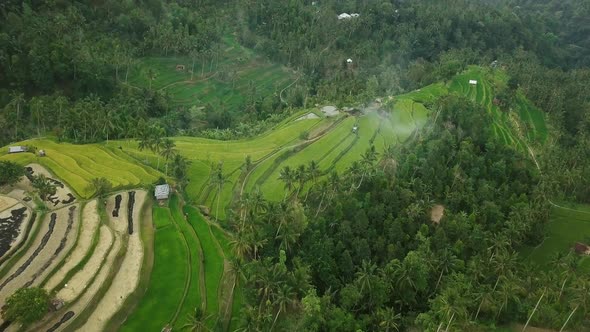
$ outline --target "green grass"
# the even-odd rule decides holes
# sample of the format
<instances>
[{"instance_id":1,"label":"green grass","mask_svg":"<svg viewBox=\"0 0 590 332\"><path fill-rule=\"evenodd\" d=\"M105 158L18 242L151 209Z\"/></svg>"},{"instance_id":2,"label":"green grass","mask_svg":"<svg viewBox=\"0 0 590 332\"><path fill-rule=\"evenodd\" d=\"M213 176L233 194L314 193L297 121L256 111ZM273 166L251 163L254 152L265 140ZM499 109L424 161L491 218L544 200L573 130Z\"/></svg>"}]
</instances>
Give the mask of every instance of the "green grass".
<instances>
[{"instance_id":1,"label":"green grass","mask_svg":"<svg viewBox=\"0 0 590 332\"><path fill-rule=\"evenodd\" d=\"M157 229L163 228L163 227L171 225L171 221L169 217L170 212L168 208L165 208L154 206L153 211L153 221L156 228Z\"/></svg>"},{"instance_id":2,"label":"green grass","mask_svg":"<svg viewBox=\"0 0 590 332\"><path fill-rule=\"evenodd\" d=\"M59 143L49 140L30 140L17 143L15 145L33 145L46 151L46 157L38 157L30 153L25 153L0 156L0 160L9 160L24 165L30 163L38 163L48 168L51 172L64 181L82 198L89 198L94 194L94 190L88 186L93 178L104 177L112 183L114 188L136 187L140 185L154 182L162 174L150 168L141 165L124 153L111 151L103 145L97 144L77 145L65 143Z\"/></svg>"},{"instance_id":3,"label":"green grass","mask_svg":"<svg viewBox=\"0 0 590 332\"><path fill-rule=\"evenodd\" d=\"M208 103L215 105L221 104L230 111L239 111L241 106L253 92L258 96L263 96L278 92L287 86L295 79L295 75L283 67L269 63L250 50L239 45L232 34L223 38L222 44L213 60L197 58L194 63L194 74L191 82L191 71L193 71L193 59L184 56L154 57L149 57L138 59L136 64L131 68L128 83L133 86L145 88L150 88L148 72L152 71L156 76L151 82L151 88L157 90L165 90L171 97L174 104L190 106L202 106ZM176 70L176 65L184 65L186 70Z\"/></svg>"},{"instance_id":4,"label":"green grass","mask_svg":"<svg viewBox=\"0 0 590 332\"><path fill-rule=\"evenodd\" d=\"M214 240L208 224L197 209L186 205L184 211L187 215L189 222L196 232L202 248L205 261L204 266L207 306L207 312L217 314L219 310L219 304L218 293L219 287L223 273L223 257Z\"/></svg>"},{"instance_id":5,"label":"green grass","mask_svg":"<svg viewBox=\"0 0 590 332\"><path fill-rule=\"evenodd\" d=\"M154 266L150 278L148 289L136 310L122 326L120 331L159 331L172 319L183 296L187 269L187 252L181 236L175 227L165 227L155 231L154 255ZM167 213L154 213L154 222L160 224L172 222L171 215ZM155 221L160 218L168 219L166 220ZM160 209L169 212L165 207Z\"/></svg>"},{"instance_id":6,"label":"green grass","mask_svg":"<svg viewBox=\"0 0 590 332\"><path fill-rule=\"evenodd\" d=\"M553 254L560 252L566 253L573 247L576 242L590 243L590 205L570 205L560 204L566 208L553 207L551 214L550 221L547 225L546 233L546 237L541 244L533 248L529 247L525 248L521 251L522 256L528 260L534 262L542 267L548 267L548 263ZM586 268L590 268L590 259L585 258L583 263Z\"/></svg>"}]
</instances>

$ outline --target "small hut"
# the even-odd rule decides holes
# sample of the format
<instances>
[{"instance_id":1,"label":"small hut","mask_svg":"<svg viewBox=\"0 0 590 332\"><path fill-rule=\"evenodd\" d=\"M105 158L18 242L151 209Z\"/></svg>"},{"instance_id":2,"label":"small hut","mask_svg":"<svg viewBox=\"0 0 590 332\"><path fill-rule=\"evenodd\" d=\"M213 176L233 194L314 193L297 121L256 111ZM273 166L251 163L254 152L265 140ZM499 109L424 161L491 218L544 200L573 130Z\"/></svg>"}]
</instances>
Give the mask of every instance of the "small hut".
<instances>
[{"instance_id":1,"label":"small hut","mask_svg":"<svg viewBox=\"0 0 590 332\"><path fill-rule=\"evenodd\" d=\"M38 156L41 157L45 157L46 155L46 154L45 150L42 149L38 151Z\"/></svg>"},{"instance_id":2,"label":"small hut","mask_svg":"<svg viewBox=\"0 0 590 332\"><path fill-rule=\"evenodd\" d=\"M477 85L478 83L478 81L476 80L469 80L469 84L472 85Z\"/></svg>"},{"instance_id":3,"label":"small hut","mask_svg":"<svg viewBox=\"0 0 590 332\"><path fill-rule=\"evenodd\" d=\"M583 243L577 242L574 247L574 251L578 254L586 255L590 255L590 246L587 245Z\"/></svg>"},{"instance_id":4,"label":"small hut","mask_svg":"<svg viewBox=\"0 0 590 332\"><path fill-rule=\"evenodd\" d=\"M444 211L445 209L443 205L437 204L438 205L434 205L431 210L431 220L433 223L434 224L439 224L442 219L444 215Z\"/></svg>"},{"instance_id":5,"label":"small hut","mask_svg":"<svg viewBox=\"0 0 590 332\"><path fill-rule=\"evenodd\" d=\"M179 71L184 71L185 69L185 65L179 64L177 65L176 66L176 70Z\"/></svg>"},{"instance_id":6,"label":"small hut","mask_svg":"<svg viewBox=\"0 0 590 332\"><path fill-rule=\"evenodd\" d=\"M165 184L161 185L157 185L155 188L154 195L157 200L165 200L169 198L170 192L170 187L168 184Z\"/></svg>"},{"instance_id":7,"label":"small hut","mask_svg":"<svg viewBox=\"0 0 590 332\"><path fill-rule=\"evenodd\" d=\"M9 149L8 153L11 154L16 153L20 153L27 152L27 147L23 146L11 146L13 147L9 147Z\"/></svg>"}]
</instances>

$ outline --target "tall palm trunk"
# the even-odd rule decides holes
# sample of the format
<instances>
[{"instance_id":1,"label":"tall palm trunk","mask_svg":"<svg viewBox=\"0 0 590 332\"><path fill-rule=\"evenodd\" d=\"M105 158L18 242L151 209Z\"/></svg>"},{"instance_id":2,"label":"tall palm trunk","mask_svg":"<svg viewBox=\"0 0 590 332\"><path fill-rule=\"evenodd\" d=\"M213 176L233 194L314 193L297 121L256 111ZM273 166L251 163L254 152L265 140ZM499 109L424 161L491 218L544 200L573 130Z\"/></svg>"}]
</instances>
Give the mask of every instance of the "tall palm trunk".
<instances>
[{"instance_id":1,"label":"tall palm trunk","mask_svg":"<svg viewBox=\"0 0 590 332\"><path fill-rule=\"evenodd\" d=\"M271 327L270 331L273 331L274 329L274 327L279 316L281 312L281 308L280 307L273 321L273 323Z\"/></svg>"},{"instance_id":2,"label":"tall palm trunk","mask_svg":"<svg viewBox=\"0 0 590 332\"><path fill-rule=\"evenodd\" d=\"M541 301L545 294L546 290L544 290L541 296L537 302L535 307L534 308L527 321L522 330L522 332L524 332L526 329L529 323L537 309Z\"/></svg>"},{"instance_id":3,"label":"tall palm trunk","mask_svg":"<svg viewBox=\"0 0 590 332\"><path fill-rule=\"evenodd\" d=\"M217 200L216 209L216 222L218 222L219 212L218 214L219 209L219 205L221 193L221 189L222 187L221 184L218 188Z\"/></svg>"},{"instance_id":4,"label":"tall palm trunk","mask_svg":"<svg viewBox=\"0 0 590 332\"><path fill-rule=\"evenodd\" d=\"M563 326L561 328L559 332L563 332L566 326L573 315L579 307L579 305L577 305L570 314L567 319Z\"/></svg>"}]
</instances>

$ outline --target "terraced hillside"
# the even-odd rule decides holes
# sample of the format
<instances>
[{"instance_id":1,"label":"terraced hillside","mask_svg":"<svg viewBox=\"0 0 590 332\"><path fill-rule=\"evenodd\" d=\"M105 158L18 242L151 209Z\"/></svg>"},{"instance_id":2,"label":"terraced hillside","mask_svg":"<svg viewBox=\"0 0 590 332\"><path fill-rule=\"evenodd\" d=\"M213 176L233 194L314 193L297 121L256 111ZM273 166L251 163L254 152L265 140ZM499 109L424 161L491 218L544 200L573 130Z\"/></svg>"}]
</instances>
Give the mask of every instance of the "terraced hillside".
<instances>
[{"instance_id":1,"label":"terraced hillside","mask_svg":"<svg viewBox=\"0 0 590 332\"><path fill-rule=\"evenodd\" d=\"M223 40L223 46L219 48L215 54L204 58L199 56L194 59L187 57L158 57L142 58L131 68L127 82L132 86L166 91L170 96L175 105L203 106L209 103L213 105L221 105L230 111L239 111L239 107L252 95L269 95L273 93L278 93L296 79L292 73L278 65L270 64L247 49L237 43L234 36L228 35Z\"/></svg>"},{"instance_id":2,"label":"terraced hillside","mask_svg":"<svg viewBox=\"0 0 590 332\"><path fill-rule=\"evenodd\" d=\"M369 148L375 145L376 152L380 154L389 146L399 144L419 133L419 129L426 125L430 112L428 108L437 98L449 94L459 94L471 99L492 116L494 124L494 131L500 141L527 153L532 143L542 143L548 135L542 112L537 109L518 92L516 96L515 110L502 110L494 100L507 85L508 77L504 71L473 66L446 83L437 83L401 96L386 98L383 103L375 103L359 108L360 112L354 114L341 111L338 115L331 117L324 116L320 109L306 110L299 112L265 134L251 139L235 141L220 141L197 138L178 137L174 138L178 151L192 161L190 168L190 182L186 190L191 203L208 206L212 214L223 219L232 201L242 193L258 189L269 199L278 200L284 196L284 183L278 179L281 171L285 166L293 170L302 165L308 166L312 161L317 163L322 177L332 171L343 172ZM136 142L111 142L111 148L118 145L131 146L125 152L139 160L146 161L152 166L157 165L157 157L147 151L138 151ZM213 179L212 175L221 163L224 181L221 185ZM249 155L253 164L251 169L245 169L245 160ZM310 119L304 116L312 112L320 117ZM477 80L477 85L470 85L469 80Z\"/></svg>"},{"instance_id":3,"label":"terraced hillside","mask_svg":"<svg viewBox=\"0 0 590 332\"><path fill-rule=\"evenodd\" d=\"M104 177L110 181L114 188L131 188L155 182L163 174L140 164L120 150L118 145L111 150L100 144L76 145L65 143L58 143L46 139L40 140L36 139L13 144L34 146L38 149L46 152L46 157L39 157L31 153L7 154L7 149L1 149L0 154L0 160L6 160L16 162L25 165L31 163L41 164L69 185L77 195L83 198L91 198L95 190L88 186L93 178Z\"/></svg>"},{"instance_id":4,"label":"terraced hillside","mask_svg":"<svg viewBox=\"0 0 590 332\"><path fill-rule=\"evenodd\" d=\"M233 295L230 288L224 287L224 280L234 278L227 268L228 260L220 244L228 242L225 233L209 224L195 208L186 206L183 210L178 196L173 196L170 201L168 207L154 207L154 217L156 227L154 248L155 256L154 266L146 293L137 309L122 326L122 331L136 331L147 328L149 330L160 330L165 326L169 326L178 331L189 322L197 307L213 317L206 324L211 328L217 325L228 326L233 315L239 314L239 307L232 311ZM144 317L150 317L149 321Z\"/></svg>"}]
</instances>

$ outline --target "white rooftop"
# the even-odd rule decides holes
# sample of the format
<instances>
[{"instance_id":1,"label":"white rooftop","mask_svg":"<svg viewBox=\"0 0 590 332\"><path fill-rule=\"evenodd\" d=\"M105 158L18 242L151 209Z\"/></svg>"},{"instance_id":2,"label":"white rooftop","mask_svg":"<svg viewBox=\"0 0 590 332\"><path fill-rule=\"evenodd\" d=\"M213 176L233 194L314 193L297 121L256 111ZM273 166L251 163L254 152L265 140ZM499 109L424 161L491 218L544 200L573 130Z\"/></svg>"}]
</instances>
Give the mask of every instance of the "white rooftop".
<instances>
[{"instance_id":1,"label":"white rooftop","mask_svg":"<svg viewBox=\"0 0 590 332\"><path fill-rule=\"evenodd\" d=\"M27 148L23 146L12 146L14 147L9 147L9 153L13 153L26 152L27 150Z\"/></svg>"},{"instance_id":2,"label":"white rooftop","mask_svg":"<svg viewBox=\"0 0 590 332\"><path fill-rule=\"evenodd\" d=\"M155 196L157 197L168 196L170 193L170 187L168 184L164 184L162 185L157 185L155 188Z\"/></svg>"},{"instance_id":3,"label":"white rooftop","mask_svg":"<svg viewBox=\"0 0 590 332\"><path fill-rule=\"evenodd\" d=\"M473 85L477 85L478 81L476 80L469 80L469 84Z\"/></svg>"}]
</instances>

